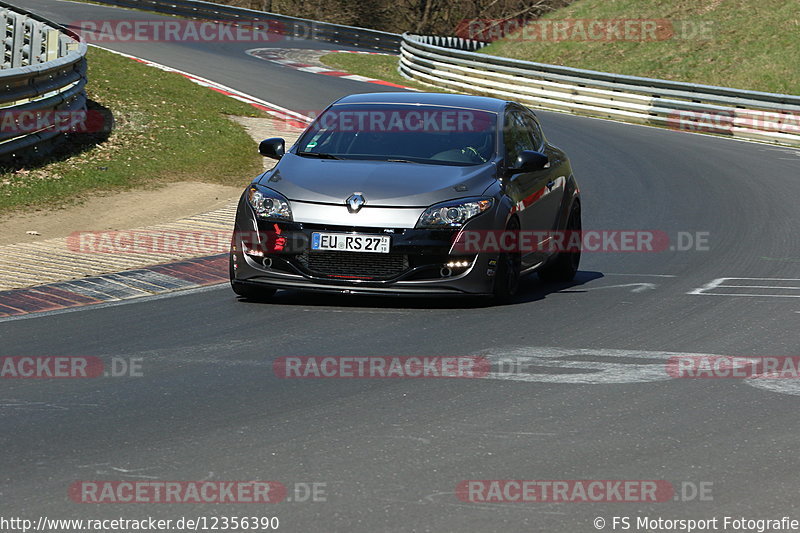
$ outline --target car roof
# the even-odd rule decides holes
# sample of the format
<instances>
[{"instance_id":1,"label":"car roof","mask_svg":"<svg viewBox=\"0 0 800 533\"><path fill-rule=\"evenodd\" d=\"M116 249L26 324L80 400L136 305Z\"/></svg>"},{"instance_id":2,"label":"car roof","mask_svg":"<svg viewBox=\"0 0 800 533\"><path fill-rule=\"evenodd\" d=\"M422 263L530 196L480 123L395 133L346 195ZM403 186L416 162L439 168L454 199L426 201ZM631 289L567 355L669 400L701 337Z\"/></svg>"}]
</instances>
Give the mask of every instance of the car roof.
<instances>
[{"instance_id":1,"label":"car roof","mask_svg":"<svg viewBox=\"0 0 800 533\"><path fill-rule=\"evenodd\" d=\"M446 107L458 107L498 113L503 110L507 102L496 98L458 94L446 93L406 92L382 92L380 93L371 93L355 94L344 97L334 103L334 105L343 104L377 104L381 103L396 104L407 104L434 105Z\"/></svg>"}]
</instances>

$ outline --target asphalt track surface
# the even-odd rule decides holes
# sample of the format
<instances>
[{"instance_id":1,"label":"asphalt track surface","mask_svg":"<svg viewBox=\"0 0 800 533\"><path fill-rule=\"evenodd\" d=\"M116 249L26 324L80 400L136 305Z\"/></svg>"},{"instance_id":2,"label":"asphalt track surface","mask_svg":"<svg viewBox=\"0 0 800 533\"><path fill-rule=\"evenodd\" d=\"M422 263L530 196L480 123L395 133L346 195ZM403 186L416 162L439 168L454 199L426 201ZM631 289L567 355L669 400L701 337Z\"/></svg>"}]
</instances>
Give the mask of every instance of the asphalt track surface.
<instances>
[{"instance_id":1,"label":"asphalt track surface","mask_svg":"<svg viewBox=\"0 0 800 533\"><path fill-rule=\"evenodd\" d=\"M143 377L81 380L3 380L0 396L0 507L4 516L75 518L218 516L279 516L284 531L595 531L593 519L614 517L713 518L727 515L759 518L800 517L797 442L800 402L798 381L657 379L668 352L738 355L800 355L800 266L800 208L800 151L541 112L547 136L570 154L583 194L584 228L708 232L710 249L653 253L585 253L576 283L550 286L529 278L516 304L492 308L460 301L318 296L280 293L271 304L237 302L227 285L126 303L0 322L1 355L77 355L142 359ZM317 109L344 94L381 90L375 86L291 70L244 55L247 44L118 43L112 48L197 74L294 110ZM275 357L313 355L518 355L539 357L527 379L276 379L271 368ZM67 487L76 480L278 480L291 488L295 482L325 483L326 501L259 505L76 504L67 497ZM670 501L659 503L466 503L454 497L457 483L471 479L642 479L713 484L712 501ZM150 18L156 15L49 0L27 0L20 4L56 20ZM712 289L705 294L689 294L718 278L778 278L795 281L729 280L725 284L790 287L781 289ZM271 46L329 48L325 43L295 41Z\"/></svg>"}]
</instances>

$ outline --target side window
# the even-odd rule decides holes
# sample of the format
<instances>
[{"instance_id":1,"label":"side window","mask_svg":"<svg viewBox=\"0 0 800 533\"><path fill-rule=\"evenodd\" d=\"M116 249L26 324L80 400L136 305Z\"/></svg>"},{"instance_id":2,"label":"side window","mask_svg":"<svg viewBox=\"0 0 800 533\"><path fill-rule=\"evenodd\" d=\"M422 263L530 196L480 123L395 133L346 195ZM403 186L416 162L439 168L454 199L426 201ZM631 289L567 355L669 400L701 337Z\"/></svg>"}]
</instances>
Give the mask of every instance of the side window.
<instances>
[{"instance_id":1,"label":"side window","mask_svg":"<svg viewBox=\"0 0 800 533\"><path fill-rule=\"evenodd\" d=\"M541 128L537 120L533 116L529 115L525 115L524 119L528 130L533 137L534 149L539 151L542 146L544 139L543 133Z\"/></svg>"},{"instance_id":2,"label":"side window","mask_svg":"<svg viewBox=\"0 0 800 533\"><path fill-rule=\"evenodd\" d=\"M504 142L506 158L506 164L510 165L514 163L520 152L527 150L535 150L536 148L525 123L525 117L518 111L512 110L506 112L504 131Z\"/></svg>"}]
</instances>

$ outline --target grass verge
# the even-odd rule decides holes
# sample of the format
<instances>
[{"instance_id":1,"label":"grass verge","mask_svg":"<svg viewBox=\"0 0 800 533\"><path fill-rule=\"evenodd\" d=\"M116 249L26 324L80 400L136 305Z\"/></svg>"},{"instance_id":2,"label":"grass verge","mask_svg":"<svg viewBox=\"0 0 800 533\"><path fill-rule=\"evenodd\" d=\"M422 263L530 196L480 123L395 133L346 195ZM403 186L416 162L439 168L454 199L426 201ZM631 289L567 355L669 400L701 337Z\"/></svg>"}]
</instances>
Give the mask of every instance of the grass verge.
<instances>
[{"instance_id":1,"label":"grass verge","mask_svg":"<svg viewBox=\"0 0 800 533\"><path fill-rule=\"evenodd\" d=\"M498 41L479 51L486 54L615 73L786 94L800 94L800 38L800 19L796 3L783 0L762 0L755 8L751 0L579 0L569 6L547 14L542 20L582 19L587 22L598 19L667 19L676 33L669 39L640 42L620 40L597 41L561 40L525 40L515 37ZM397 57L350 54L329 54L321 59L326 65L353 73L427 90L431 89L402 77L397 74Z\"/></svg>"},{"instance_id":2,"label":"grass verge","mask_svg":"<svg viewBox=\"0 0 800 533\"><path fill-rule=\"evenodd\" d=\"M0 172L0 210L4 211L31 206L59 207L74 201L81 195L96 191L156 186L160 183L188 180L243 186L263 168L253 141L241 126L231 121L226 115L261 116L259 111L250 106L195 84L177 74L162 71L94 47L88 50L88 77L87 94L95 108L110 110L114 117L114 128L106 140L95 144L85 143L62 148L47 160L32 163L28 166Z\"/></svg>"},{"instance_id":3,"label":"grass verge","mask_svg":"<svg viewBox=\"0 0 800 533\"><path fill-rule=\"evenodd\" d=\"M797 3L783 0L762 0L755 4L749 0L587 0L580 0L545 16L542 20L585 19L667 19L678 34L669 39L640 42L627 41L529 40L511 38L499 41L483 49L481 53L615 73L789 94L800 94L800 20ZM695 35L705 26L708 39ZM528 35L539 36L538 31Z\"/></svg>"}]
</instances>

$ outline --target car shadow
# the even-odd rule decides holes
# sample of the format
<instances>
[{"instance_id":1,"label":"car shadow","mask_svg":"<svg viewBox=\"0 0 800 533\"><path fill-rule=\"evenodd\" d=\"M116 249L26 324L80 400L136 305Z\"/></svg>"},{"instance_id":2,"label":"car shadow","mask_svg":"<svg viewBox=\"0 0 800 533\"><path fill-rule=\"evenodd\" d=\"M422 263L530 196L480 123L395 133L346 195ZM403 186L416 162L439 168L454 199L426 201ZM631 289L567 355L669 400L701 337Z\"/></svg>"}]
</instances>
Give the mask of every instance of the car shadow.
<instances>
[{"instance_id":1,"label":"car shadow","mask_svg":"<svg viewBox=\"0 0 800 533\"><path fill-rule=\"evenodd\" d=\"M479 309L497 306L489 298L458 296L449 297L385 296L328 294L287 290L277 292L275 296L264 302L249 300L240 298L240 302L258 305L263 304L287 306L315 307L360 308L391 310L437 309ZM583 285L591 281L604 277L603 273L592 271L579 271L571 282L543 282L534 274L524 277L520 282L519 290L515 298L500 307L506 307L544 300L548 295Z\"/></svg>"},{"instance_id":2,"label":"car shadow","mask_svg":"<svg viewBox=\"0 0 800 533\"><path fill-rule=\"evenodd\" d=\"M568 282L545 282L541 280L535 274L527 276L520 281L520 287L515 299L510 305L532 302L545 299L550 294L559 292L581 286L592 281L605 277L601 272L591 271L578 271L574 279Z\"/></svg>"}]
</instances>

